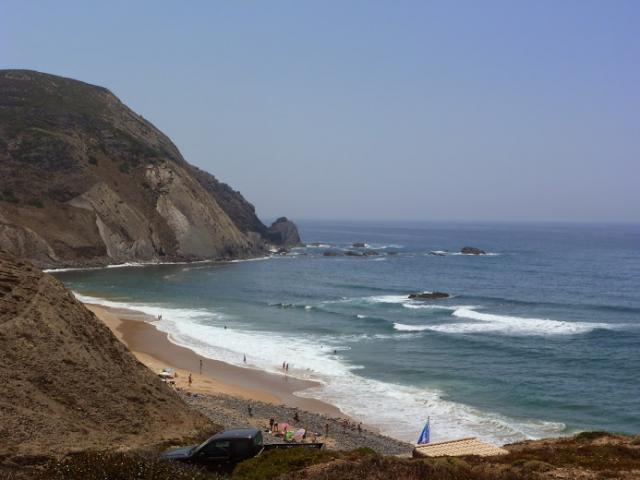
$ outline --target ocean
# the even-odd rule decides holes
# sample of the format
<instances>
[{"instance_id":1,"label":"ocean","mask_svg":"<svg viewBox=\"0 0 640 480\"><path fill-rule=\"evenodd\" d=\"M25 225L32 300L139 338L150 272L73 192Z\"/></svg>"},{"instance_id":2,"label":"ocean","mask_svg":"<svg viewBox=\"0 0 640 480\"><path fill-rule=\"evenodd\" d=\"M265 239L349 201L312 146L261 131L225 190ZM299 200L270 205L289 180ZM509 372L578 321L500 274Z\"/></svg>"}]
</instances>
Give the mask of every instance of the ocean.
<instances>
[{"instance_id":1,"label":"ocean","mask_svg":"<svg viewBox=\"0 0 640 480\"><path fill-rule=\"evenodd\" d=\"M54 273L83 300L140 310L161 318L156 327L168 333L171 340L206 356L242 366L246 354L248 367L280 372L283 361L290 363L289 375L320 380L322 386L299 394L325 400L356 418L396 438L415 442L427 417L431 417L431 441L476 436L499 445L524 439L566 435L585 430L604 430L637 434L640 430L640 226L618 225L388 223L362 222L298 222L303 241L317 245L294 249L291 255L245 261L122 267ZM323 256L328 249L349 250L354 242L364 242L379 255L365 257ZM451 294L451 298L431 301L409 300L408 293L439 290ZM455 254L468 244L488 251L485 256ZM431 251L450 252L431 256Z\"/></svg>"}]
</instances>

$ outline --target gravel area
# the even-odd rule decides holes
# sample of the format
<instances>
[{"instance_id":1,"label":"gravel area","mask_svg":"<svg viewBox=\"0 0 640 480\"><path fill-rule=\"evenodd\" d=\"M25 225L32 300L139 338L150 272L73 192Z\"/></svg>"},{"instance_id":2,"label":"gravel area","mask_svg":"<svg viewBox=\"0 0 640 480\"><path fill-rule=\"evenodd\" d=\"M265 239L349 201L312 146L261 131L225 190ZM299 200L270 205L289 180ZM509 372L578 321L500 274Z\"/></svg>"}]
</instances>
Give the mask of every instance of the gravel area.
<instances>
[{"instance_id":1,"label":"gravel area","mask_svg":"<svg viewBox=\"0 0 640 480\"><path fill-rule=\"evenodd\" d=\"M269 419L273 418L276 422L286 422L296 427L304 428L309 432L316 432L318 442L323 442L327 448L338 450L350 450L362 447L368 447L381 454L390 455L411 455L413 445L385 436L367 429L363 425L360 432L355 424L345 425L345 419L334 418L282 405L276 405L255 401L250 401L226 395L205 395L201 394L189 395L181 392L185 402L208 417L215 423L222 426L226 429L240 427L252 426L263 431L265 443L281 443L282 439L268 433L269 425ZM325 435L326 424L329 424L329 435ZM296 412L300 421L294 421ZM311 441L310 434L306 441ZM251 406L251 414L248 413Z\"/></svg>"}]
</instances>

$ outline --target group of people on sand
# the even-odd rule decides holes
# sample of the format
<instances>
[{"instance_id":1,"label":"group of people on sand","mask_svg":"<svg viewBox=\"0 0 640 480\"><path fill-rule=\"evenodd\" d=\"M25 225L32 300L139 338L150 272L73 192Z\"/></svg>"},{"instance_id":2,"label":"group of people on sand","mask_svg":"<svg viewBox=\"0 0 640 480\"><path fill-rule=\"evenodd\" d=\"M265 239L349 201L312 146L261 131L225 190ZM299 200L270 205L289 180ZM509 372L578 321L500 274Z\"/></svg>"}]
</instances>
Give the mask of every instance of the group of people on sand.
<instances>
[{"instance_id":1,"label":"group of people on sand","mask_svg":"<svg viewBox=\"0 0 640 480\"><path fill-rule=\"evenodd\" d=\"M357 430L359 434L362 434L362 423L358 423L350 421L350 420L345 418L345 419L338 420L342 426L343 433L346 433L347 430L355 431Z\"/></svg>"},{"instance_id":2,"label":"group of people on sand","mask_svg":"<svg viewBox=\"0 0 640 480\"><path fill-rule=\"evenodd\" d=\"M270 418L268 428L266 431L276 436L282 436L285 441L290 442L296 442L304 443L308 441L315 443L321 434L311 431L307 428L296 428L292 430L289 428L293 426L285 422L276 422L274 418ZM294 423L300 423L298 412L295 412L293 417Z\"/></svg>"}]
</instances>

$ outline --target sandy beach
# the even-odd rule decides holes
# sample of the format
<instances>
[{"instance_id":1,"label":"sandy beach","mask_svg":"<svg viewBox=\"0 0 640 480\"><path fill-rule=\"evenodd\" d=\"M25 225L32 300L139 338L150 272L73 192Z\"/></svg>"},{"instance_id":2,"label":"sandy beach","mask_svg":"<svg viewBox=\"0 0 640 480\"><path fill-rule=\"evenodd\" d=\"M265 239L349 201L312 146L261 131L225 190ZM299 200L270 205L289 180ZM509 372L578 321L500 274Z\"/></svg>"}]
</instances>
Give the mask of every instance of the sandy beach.
<instances>
[{"instance_id":1,"label":"sandy beach","mask_svg":"<svg viewBox=\"0 0 640 480\"><path fill-rule=\"evenodd\" d=\"M167 334L156 329L153 325L154 318L137 311L111 308L93 304L85 304L99 318L100 318L143 364L158 373L164 368L171 368L177 372L176 386L186 392L209 394L224 394L274 404L282 404L331 416L346 417L337 407L318 400L297 397L294 392L318 385L314 382L297 379L289 376L270 373L249 368L242 368L201 356L187 348L176 345L168 339ZM188 374L192 374L192 385L188 383ZM200 372L200 362L202 362L202 372Z\"/></svg>"},{"instance_id":2,"label":"sandy beach","mask_svg":"<svg viewBox=\"0 0 640 480\"><path fill-rule=\"evenodd\" d=\"M381 435L376 429L361 424L358 430L356 422L350 419L335 406L318 400L298 397L295 392L318 385L314 382L248 368L242 368L201 356L187 348L176 345L169 340L167 334L156 329L153 324L154 318L141 312L127 309L119 309L93 304L85 304L130 350L139 361L158 374L164 368L172 368L177 374L175 387L186 403L207 416L215 423L225 428L249 425L265 430L271 418L281 422L285 421L319 434L318 441L322 441L330 448L346 450L367 446L381 453L409 455L412 445ZM265 433L265 439L270 442L282 442L281 438ZM192 377L192 385L187 381L190 373Z\"/></svg>"}]
</instances>

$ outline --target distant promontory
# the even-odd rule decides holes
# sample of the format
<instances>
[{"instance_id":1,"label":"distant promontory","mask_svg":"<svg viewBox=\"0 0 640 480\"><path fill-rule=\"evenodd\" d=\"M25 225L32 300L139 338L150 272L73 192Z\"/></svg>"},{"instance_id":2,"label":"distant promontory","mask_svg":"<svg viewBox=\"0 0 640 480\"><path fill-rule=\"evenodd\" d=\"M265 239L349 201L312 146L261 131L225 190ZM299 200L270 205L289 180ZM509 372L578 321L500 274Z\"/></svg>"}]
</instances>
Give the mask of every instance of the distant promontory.
<instances>
[{"instance_id":1,"label":"distant promontory","mask_svg":"<svg viewBox=\"0 0 640 480\"><path fill-rule=\"evenodd\" d=\"M153 125L125 105L107 89L75 80L28 70L1 70L0 75L0 248L44 267L102 265L132 261L141 262L238 258L262 254L272 245L283 245L298 235L294 225L289 222L285 235L275 235L257 217L253 206L239 193L210 174L187 163L171 140Z\"/></svg>"}]
</instances>

